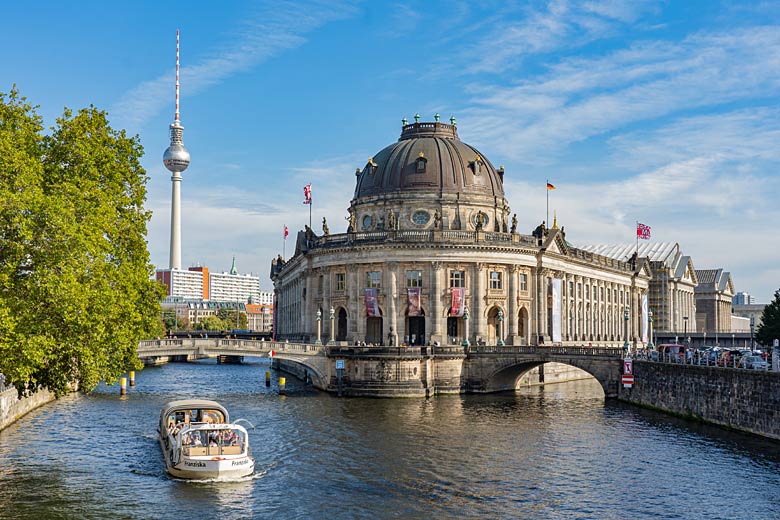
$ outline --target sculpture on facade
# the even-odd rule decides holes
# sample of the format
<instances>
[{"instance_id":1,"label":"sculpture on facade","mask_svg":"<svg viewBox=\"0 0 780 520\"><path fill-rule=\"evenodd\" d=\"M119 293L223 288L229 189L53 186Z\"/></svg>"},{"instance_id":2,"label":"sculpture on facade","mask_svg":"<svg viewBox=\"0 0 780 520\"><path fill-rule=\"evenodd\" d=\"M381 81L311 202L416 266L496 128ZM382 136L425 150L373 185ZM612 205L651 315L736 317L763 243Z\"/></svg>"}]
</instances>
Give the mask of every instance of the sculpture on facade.
<instances>
[{"instance_id":1,"label":"sculpture on facade","mask_svg":"<svg viewBox=\"0 0 780 520\"><path fill-rule=\"evenodd\" d=\"M516 233L517 229L518 222L517 218L516 213L514 213L512 218L511 233L514 234Z\"/></svg>"},{"instance_id":2,"label":"sculpture on facade","mask_svg":"<svg viewBox=\"0 0 780 520\"><path fill-rule=\"evenodd\" d=\"M349 221L349 224L347 232L350 233L355 233L357 230L356 219L355 212L351 211L348 217L344 217Z\"/></svg>"},{"instance_id":3,"label":"sculpture on facade","mask_svg":"<svg viewBox=\"0 0 780 520\"><path fill-rule=\"evenodd\" d=\"M441 215L439 211L435 209L433 218L434 222L434 229L438 230L441 226Z\"/></svg>"},{"instance_id":4,"label":"sculpture on facade","mask_svg":"<svg viewBox=\"0 0 780 520\"><path fill-rule=\"evenodd\" d=\"M389 210L387 221L388 225L388 229L391 230L395 230L396 228L396 222L395 213L393 210Z\"/></svg>"},{"instance_id":5,"label":"sculpture on facade","mask_svg":"<svg viewBox=\"0 0 780 520\"><path fill-rule=\"evenodd\" d=\"M329 236L329 228L325 217L323 217L322 222L322 228L324 236Z\"/></svg>"}]
</instances>

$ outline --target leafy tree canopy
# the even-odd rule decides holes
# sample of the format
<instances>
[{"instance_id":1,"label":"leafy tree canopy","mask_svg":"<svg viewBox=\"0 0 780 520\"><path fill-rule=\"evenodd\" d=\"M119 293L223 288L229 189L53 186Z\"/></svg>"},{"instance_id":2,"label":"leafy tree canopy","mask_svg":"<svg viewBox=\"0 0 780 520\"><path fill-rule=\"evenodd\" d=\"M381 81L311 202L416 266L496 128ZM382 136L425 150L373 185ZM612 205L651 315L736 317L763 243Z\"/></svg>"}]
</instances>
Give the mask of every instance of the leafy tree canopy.
<instances>
[{"instance_id":1,"label":"leafy tree canopy","mask_svg":"<svg viewBox=\"0 0 780 520\"><path fill-rule=\"evenodd\" d=\"M757 330L756 337L758 342L766 346L772 346L775 339L780 339L780 289L774 292L774 298L772 302L765 307L762 315L761 322Z\"/></svg>"},{"instance_id":2,"label":"leafy tree canopy","mask_svg":"<svg viewBox=\"0 0 780 520\"><path fill-rule=\"evenodd\" d=\"M23 394L45 387L60 396L75 385L82 391L91 391L101 379L113 383L125 370L141 368L136 352L139 339L160 335L159 300L163 295L162 287L151 279L152 270L145 240L149 212L144 210L146 174L139 161L143 152L137 136L132 138L110 127L106 113L91 106L75 113L66 109L47 136L34 107L14 89L7 95L0 93L0 373Z\"/></svg>"},{"instance_id":3,"label":"leafy tree canopy","mask_svg":"<svg viewBox=\"0 0 780 520\"><path fill-rule=\"evenodd\" d=\"M248 329L248 322L246 313L238 311L235 309L229 309L226 308L217 310L217 316L223 321L225 330L240 329ZM238 313L238 320L236 317L236 313Z\"/></svg>"},{"instance_id":4,"label":"leafy tree canopy","mask_svg":"<svg viewBox=\"0 0 780 520\"><path fill-rule=\"evenodd\" d=\"M225 330L226 328L225 322L216 315L207 316L197 323L197 328L200 330Z\"/></svg>"}]
</instances>

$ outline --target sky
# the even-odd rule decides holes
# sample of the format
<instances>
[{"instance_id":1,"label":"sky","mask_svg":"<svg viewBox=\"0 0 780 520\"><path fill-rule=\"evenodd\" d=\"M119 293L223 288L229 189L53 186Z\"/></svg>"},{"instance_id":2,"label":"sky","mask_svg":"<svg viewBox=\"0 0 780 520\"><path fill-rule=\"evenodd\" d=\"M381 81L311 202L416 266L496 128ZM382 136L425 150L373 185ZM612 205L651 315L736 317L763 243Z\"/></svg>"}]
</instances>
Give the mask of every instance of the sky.
<instances>
[{"instance_id":1,"label":"sky","mask_svg":"<svg viewBox=\"0 0 780 520\"><path fill-rule=\"evenodd\" d=\"M343 232L355 182L354 169L400 136L402 118L457 117L459 137L506 170L505 191L520 232L529 233L545 218L546 180L558 187L549 193L551 206L573 245L632 243L637 221L650 226L653 241L678 243L697 269L723 268L731 273L736 288L768 303L780 285L780 102L780 2L596 0L582 1L441 1L407 2L358 1L238 2L14 2L4 6L0 29L0 92L8 92L14 84L38 109L48 126L67 108L94 106L107 111L112 125L138 135L146 153L142 161L148 175L149 249L153 265L168 267L171 183L161 161L174 113L175 31L181 30L181 114L185 144L193 157L182 184L182 265L204 265L217 272L229 270L234 255L239 272L259 274L263 289L270 289L270 261L284 250L290 257L296 231L309 222L308 207L302 204L304 184L312 183L314 230L325 216L332 232ZM282 236L285 224L292 231L285 247Z\"/></svg>"}]
</instances>

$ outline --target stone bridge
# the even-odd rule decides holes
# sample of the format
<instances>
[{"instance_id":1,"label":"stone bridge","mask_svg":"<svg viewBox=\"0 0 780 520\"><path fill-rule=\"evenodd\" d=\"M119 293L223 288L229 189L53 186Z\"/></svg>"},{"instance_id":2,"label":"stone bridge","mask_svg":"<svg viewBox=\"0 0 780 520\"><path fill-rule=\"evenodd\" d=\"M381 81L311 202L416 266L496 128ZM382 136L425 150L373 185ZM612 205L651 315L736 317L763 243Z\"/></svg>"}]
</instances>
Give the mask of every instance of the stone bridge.
<instances>
[{"instance_id":1,"label":"stone bridge","mask_svg":"<svg viewBox=\"0 0 780 520\"><path fill-rule=\"evenodd\" d=\"M183 338L141 341L138 348L138 356L147 363L177 359L195 359L224 356L266 356L273 350L274 366L311 382L317 389L336 392L340 383L345 395L384 397L395 396L418 397L452 393L483 393L514 390L523 375L544 363L555 362L577 367L592 375L601 385L606 397L617 397L623 349L606 347L560 346L507 346L375 347L328 346L236 339L210 338ZM336 370L336 361L343 362L343 370Z\"/></svg>"}]
</instances>

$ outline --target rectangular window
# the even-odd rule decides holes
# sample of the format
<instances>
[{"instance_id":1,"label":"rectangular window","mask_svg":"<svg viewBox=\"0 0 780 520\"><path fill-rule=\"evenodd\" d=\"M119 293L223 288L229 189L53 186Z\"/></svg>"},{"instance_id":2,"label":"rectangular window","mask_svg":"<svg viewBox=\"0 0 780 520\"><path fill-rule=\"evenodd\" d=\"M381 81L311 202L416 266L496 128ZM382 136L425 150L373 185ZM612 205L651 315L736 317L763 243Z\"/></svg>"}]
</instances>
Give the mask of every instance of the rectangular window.
<instances>
[{"instance_id":1,"label":"rectangular window","mask_svg":"<svg viewBox=\"0 0 780 520\"><path fill-rule=\"evenodd\" d=\"M366 288L381 288L381 273L378 271L367 272L367 279Z\"/></svg>"},{"instance_id":2,"label":"rectangular window","mask_svg":"<svg viewBox=\"0 0 780 520\"><path fill-rule=\"evenodd\" d=\"M568 285L569 287L569 292L568 296L571 297L575 296L574 295L574 283L570 281Z\"/></svg>"},{"instance_id":3,"label":"rectangular window","mask_svg":"<svg viewBox=\"0 0 780 520\"><path fill-rule=\"evenodd\" d=\"M599 301L604 302L604 288L602 287L600 287L599 296Z\"/></svg>"},{"instance_id":4,"label":"rectangular window","mask_svg":"<svg viewBox=\"0 0 780 520\"><path fill-rule=\"evenodd\" d=\"M581 298L582 292L582 285L583 284L579 283L577 285L577 297L578 299Z\"/></svg>"},{"instance_id":5,"label":"rectangular window","mask_svg":"<svg viewBox=\"0 0 780 520\"><path fill-rule=\"evenodd\" d=\"M523 291L527 291L528 289L528 278L527 274L520 274L520 290Z\"/></svg>"},{"instance_id":6,"label":"rectangular window","mask_svg":"<svg viewBox=\"0 0 780 520\"><path fill-rule=\"evenodd\" d=\"M449 287L451 288L456 287L461 288L465 287L465 271L450 271L450 280Z\"/></svg>"},{"instance_id":7,"label":"rectangular window","mask_svg":"<svg viewBox=\"0 0 780 520\"><path fill-rule=\"evenodd\" d=\"M418 287L422 287L422 271L416 270L411 271L407 271L406 273L407 287L411 288Z\"/></svg>"},{"instance_id":8,"label":"rectangular window","mask_svg":"<svg viewBox=\"0 0 780 520\"><path fill-rule=\"evenodd\" d=\"M342 291L342 293L345 289L345 273L336 273L336 291Z\"/></svg>"},{"instance_id":9,"label":"rectangular window","mask_svg":"<svg viewBox=\"0 0 780 520\"><path fill-rule=\"evenodd\" d=\"M490 290L498 290L502 289L502 273L498 271L490 271Z\"/></svg>"},{"instance_id":10,"label":"rectangular window","mask_svg":"<svg viewBox=\"0 0 780 520\"><path fill-rule=\"evenodd\" d=\"M590 287L589 285L585 285L585 298L586 300L590 298Z\"/></svg>"}]
</instances>

